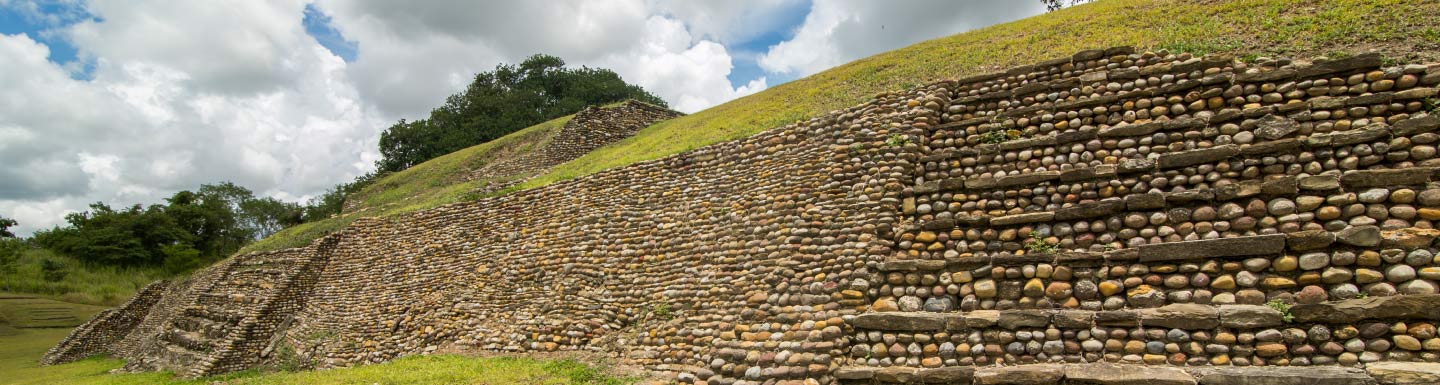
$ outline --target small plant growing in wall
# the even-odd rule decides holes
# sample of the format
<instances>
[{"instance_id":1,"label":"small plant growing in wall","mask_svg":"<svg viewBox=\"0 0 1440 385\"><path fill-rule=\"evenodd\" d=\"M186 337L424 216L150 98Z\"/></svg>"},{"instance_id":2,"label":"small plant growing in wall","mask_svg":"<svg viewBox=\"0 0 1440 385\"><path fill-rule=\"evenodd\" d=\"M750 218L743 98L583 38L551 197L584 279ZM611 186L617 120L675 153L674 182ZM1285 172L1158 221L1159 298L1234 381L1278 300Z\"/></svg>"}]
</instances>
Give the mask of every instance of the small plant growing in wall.
<instances>
[{"instance_id":1,"label":"small plant growing in wall","mask_svg":"<svg viewBox=\"0 0 1440 385\"><path fill-rule=\"evenodd\" d=\"M1266 303L1267 306L1281 313L1283 320L1287 323L1292 322L1294 317L1293 316L1290 309L1290 305L1282 301L1275 299Z\"/></svg>"},{"instance_id":2,"label":"small plant growing in wall","mask_svg":"<svg viewBox=\"0 0 1440 385\"><path fill-rule=\"evenodd\" d=\"M909 138L904 135L900 134L892 134L886 139L886 144L892 147L899 147L904 146L910 143Z\"/></svg>"},{"instance_id":3,"label":"small plant growing in wall","mask_svg":"<svg viewBox=\"0 0 1440 385\"><path fill-rule=\"evenodd\" d=\"M1039 253L1043 254L1048 253L1053 253L1059 250L1059 245L1050 243L1041 238L1038 233L1034 233L1032 232L1030 237L1025 244L1025 248L1031 253Z\"/></svg>"},{"instance_id":4,"label":"small plant growing in wall","mask_svg":"<svg viewBox=\"0 0 1440 385\"><path fill-rule=\"evenodd\" d=\"M1015 130L993 130L980 135L979 139L980 143L987 144L998 144L1024 137L1022 132Z\"/></svg>"},{"instance_id":5,"label":"small plant growing in wall","mask_svg":"<svg viewBox=\"0 0 1440 385\"><path fill-rule=\"evenodd\" d=\"M1008 140L1008 136L1005 132L998 130L990 131L980 135L979 138L980 143L987 144L995 144L1002 143Z\"/></svg>"},{"instance_id":6,"label":"small plant growing in wall","mask_svg":"<svg viewBox=\"0 0 1440 385\"><path fill-rule=\"evenodd\" d=\"M853 156L858 154L864 151L865 147L864 143L859 143L858 142L849 146L849 153Z\"/></svg>"},{"instance_id":7,"label":"small plant growing in wall","mask_svg":"<svg viewBox=\"0 0 1440 385\"><path fill-rule=\"evenodd\" d=\"M1432 97L1423 100L1422 103L1426 111L1432 113L1440 113L1440 98Z\"/></svg>"},{"instance_id":8,"label":"small plant growing in wall","mask_svg":"<svg viewBox=\"0 0 1440 385\"><path fill-rule=\"evenodd\" d=\"M674 317L673 311L668 303L660 303L653 306L651 310L652 314L661 319L668 320Z\"/></svg>"}]
</instances>

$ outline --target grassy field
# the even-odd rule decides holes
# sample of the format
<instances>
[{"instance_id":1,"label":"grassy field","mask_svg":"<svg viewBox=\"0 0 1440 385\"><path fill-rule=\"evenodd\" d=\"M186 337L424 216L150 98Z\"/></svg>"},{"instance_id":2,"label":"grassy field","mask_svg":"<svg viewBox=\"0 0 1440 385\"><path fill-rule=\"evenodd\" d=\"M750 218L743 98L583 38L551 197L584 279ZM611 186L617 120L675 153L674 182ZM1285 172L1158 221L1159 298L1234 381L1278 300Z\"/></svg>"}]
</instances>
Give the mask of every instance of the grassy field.
<instances>
[{"instance_id":1,"label":"grassy field","mask_svg":"<svg viewBox=\"0 0 1440 385\"><path fill-rule=\"evenodd\" d=\"M110 374L109 371L123 366L122 360L98 357L63 365L40 367L37 362L41 355L69 333L72 328L87 320L102 309L101 307L56 301L22 294L0 293L0 384L234 384L503 384L626 384L635 379L612 376L599 367L568 359L548 360L520 357L473 357L453 355L418 356L403 358L382 364L333 370L301 372L260 371L256 370L194 380L179 380L169 373Z\"/></svg>"},{"instance_id":2,"label":"grassy field","mask_svg":"<svg viewBox=\"0 0 1440 385\"><path fill-rule=\"evenodd\" d=\"M159 268L125 268L110 266L88 266L75 259L41 249L31 249L24 252L18 259L14 271L0 270L0 291L35 294L48 298L77 303L113 306L128 300L139 288L170 275ZM63 278L54 281L46 280L40 263L47 258L62 263Z\"/></svg>"},{"instance_id":3,"label":"grassy field","mask_svg":"<svg viewBox=\"0 0 1440 385\"><path fill-rule=\"evenodd\" d=\"M1281 56L1305 58L1342 56L1374 50L1397 62L1428 62L1440 60L1440 28L1432 20L1440 10L1440 2L1413 0L1102 0L1030 18L935 39L852 62L687 116L652 125L636 135L559 166L518 186L527 189L641 161L656 159L711 144L736 139L864 102L877 93L904 89L937 80L959 78L1070 55L1081 50L1129 45L1141 50L1172 50L1199 54L1222 53L1242 58ZM358 216L389 216L479 197L468 193L479 182L457 183L456 176L488 160L526 148L515 144L534 144L539 131L552 132L564 122L557 119L496 141L467 149L422 164L383 179L359 194L362 208L353 214L294 227L247 247L244 252L300 246L343 227Z\"/></svg>"}]
</instances>

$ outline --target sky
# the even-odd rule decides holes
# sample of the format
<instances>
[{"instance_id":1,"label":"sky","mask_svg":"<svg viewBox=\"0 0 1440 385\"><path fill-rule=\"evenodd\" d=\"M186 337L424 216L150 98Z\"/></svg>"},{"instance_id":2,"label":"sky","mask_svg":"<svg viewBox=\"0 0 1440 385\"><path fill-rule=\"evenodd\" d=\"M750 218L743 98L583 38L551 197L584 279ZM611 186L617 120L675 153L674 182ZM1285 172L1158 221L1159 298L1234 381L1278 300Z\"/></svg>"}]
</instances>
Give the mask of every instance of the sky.
<instances>
[{"instance_id":1,"label":"sky","mask_svg":"<svg viewBox=\"0 0 1440 385\"><path fill-rule=\"evenodd\" d=\"M540 53L562 57L569 65L607 68L664 99L675 110L691 113L864 57L922 41L1044 13L1041 1L1001 0L743 0L709 1L618 0L485 1L297 0L0 0L0 216L17 219L19 235L64 224L64 216L99 201L115 206L159 203L175 192L227 180L264 195L299 203L374 169L379 134L396 120L422 118L481 72Z\"/></svg>"}]
</instances>

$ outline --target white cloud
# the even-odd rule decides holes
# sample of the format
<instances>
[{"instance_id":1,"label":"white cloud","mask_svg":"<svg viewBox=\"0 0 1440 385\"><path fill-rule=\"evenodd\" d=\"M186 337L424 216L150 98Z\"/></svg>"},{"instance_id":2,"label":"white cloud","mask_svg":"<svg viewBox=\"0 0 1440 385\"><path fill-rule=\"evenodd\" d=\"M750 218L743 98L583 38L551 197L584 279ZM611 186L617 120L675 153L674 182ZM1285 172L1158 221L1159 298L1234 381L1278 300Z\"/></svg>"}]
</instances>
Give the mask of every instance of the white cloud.
<instances>
[{"instance_id":1,"label":"white cloud","mask_svg":"<svg viewBox=\"0 0 1440 385\"><path fill-rule=\"evenodd\" d=\"M851 61L922 41L1035 15L1044 12L1043 3L1036 1L993 0L913 0L900 3L878 2L855 0L816 0L812 5L811 11L793 38L771 47L759 60L759 65L768 72L805 76Z\"/></svg>"},{"instance_id":2,"label":"white cloud","mask_svg":"<svg viewBox=\"0 0 1440 385\"><path fill-rule=\"evenodd\" d=\"M96 2L88 10L101 20L77 23L58 33L70 38L81 56L96 59L93 80L73 80L66 69L47 60L48 48L24 35L0 35L0 112L0 136L13 139L0 149L0 215L16 217L21 234L60 223L65 212L84 210L89 202L102 201L114 204L157 203L175 191L226 180L251 188L262 194L301 199L370 169L358 159L373 160L378 130L389 122L361 100L342 61L320 46L301 27L303 3L249 2L227 3Z\"/></svg>"},{"instance_id":3,"label":"white cloud","mask_svg":"<svg viewBox=\"0 0 1440 385\"><path fill-rule=\"evenodd\" d=\"M721 30L716 25L735 26L735 17L746 13L734 13L724 20L670 17L664 10L684 9L684 15L704 14L693 10L707 7L653 3L637 0L514 2L477 5L467 2L414 4L380 0L362 1L321 0L318 7L330 15L340 33L359 43L357 59L348 68L365 100L374 101L385 113L398 117L419 118L470 81L475 73L489 70L499 63L517 63L534 54L549 54L563 58L570 65L599 66L613 70L628 82L641 85L682 111L693 112L764 87L764 79L736 88L727 81L732 62L726 47L712 40L692 35L691 29ZM755 3L781 6L795 0L766 0Z\"/></svg>"}]
</instances>

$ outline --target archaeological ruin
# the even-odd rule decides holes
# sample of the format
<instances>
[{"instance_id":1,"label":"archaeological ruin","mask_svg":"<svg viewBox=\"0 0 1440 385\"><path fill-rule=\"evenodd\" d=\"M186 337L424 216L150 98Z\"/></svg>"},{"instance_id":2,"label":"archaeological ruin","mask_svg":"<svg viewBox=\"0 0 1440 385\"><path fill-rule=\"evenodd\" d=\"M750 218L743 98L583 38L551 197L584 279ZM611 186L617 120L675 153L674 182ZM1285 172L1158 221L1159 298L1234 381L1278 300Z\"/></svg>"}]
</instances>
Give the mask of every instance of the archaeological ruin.
<instances>
[{"instance_id":1,"label":"archaeological ruin","mask_svg":"<svg viewBox=\"0 0 1440 385\"><path fill-rule=\"evenodd\" d=\"M193 378L290 360L315 368L347 367L427 353L585 351L607 354L676 382L716 384L1419 384L1440 382L1440 256L1435 245L1440 217L1440 65L1388 65L1373 53L1331 59L1254 61L1117 47L876 96L866 103L746 138L513 193L394 217L363 219L306 247L236 256L179 281L154 283L121 307L100 314L50 351L43 361L52 365L104 352L128 360L128 370L168 370ZM554 141L566 161L672 114L636 104L624 111L581 121L629 121L618 134Z\"/></svg>"}]
</instances>

